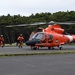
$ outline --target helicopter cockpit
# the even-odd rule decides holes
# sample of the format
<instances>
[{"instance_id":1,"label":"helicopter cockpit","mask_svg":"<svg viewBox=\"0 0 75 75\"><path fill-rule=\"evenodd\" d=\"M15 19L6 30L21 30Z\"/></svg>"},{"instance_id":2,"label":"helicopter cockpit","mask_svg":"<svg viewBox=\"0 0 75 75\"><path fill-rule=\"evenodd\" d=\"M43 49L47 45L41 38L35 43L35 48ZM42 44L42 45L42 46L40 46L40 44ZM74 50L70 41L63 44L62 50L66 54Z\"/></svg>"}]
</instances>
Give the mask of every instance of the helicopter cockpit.
<instances>
[{"instance_id":1,"label":"helicopter cockpit","mask_svg":"<svg viewBox=\"0 0 75 75\"><path fill-rule=\"evenodd\" d=\"M33 39L41 40L42 38L46 38L45 35L45 33L43 32L39 32L41 33L36 33L33 37Z\"/></svg>"},{"instance_id":2,"label":"helicopter cockpit","mask_svg":"<svg viewBox=\"0 0 75 75\"><path fill-rule=\"evenodd\" d=\"M35 44L40 43L40 42L42 39L46 39L46 34L43 32L39 32L37 33L33 36L31 40L26 41L26 45L34 46Z\"/></svg>"}]
</instances>

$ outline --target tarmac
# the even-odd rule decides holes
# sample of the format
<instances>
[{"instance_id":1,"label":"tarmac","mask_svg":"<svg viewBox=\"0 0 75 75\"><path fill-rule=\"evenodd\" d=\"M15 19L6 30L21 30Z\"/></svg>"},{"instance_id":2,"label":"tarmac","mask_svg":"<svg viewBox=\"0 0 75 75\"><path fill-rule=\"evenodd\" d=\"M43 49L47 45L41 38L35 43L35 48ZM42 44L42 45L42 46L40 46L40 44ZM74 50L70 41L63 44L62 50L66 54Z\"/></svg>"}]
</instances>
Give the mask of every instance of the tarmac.
<instances>
[{"instance_id":1,"label":"tarmac","mask_svg":"<svg viewBox=\"0 0 75 75\"><path fill-rule=\"evenodd\" d=\"M50 50L46 47L43 47L39 49L35 50L31 50L29 46L23 46L23 48L18 48L18 46L13 46L9 45L11 46L6 46L2 48L1 46L0 49L0 56L17 56L30 55L44 55L57 54L74 54L75 52L75 46L73 45L64 45L61 51L59 48L51 49Z\"/></svg>"}]
</instances>

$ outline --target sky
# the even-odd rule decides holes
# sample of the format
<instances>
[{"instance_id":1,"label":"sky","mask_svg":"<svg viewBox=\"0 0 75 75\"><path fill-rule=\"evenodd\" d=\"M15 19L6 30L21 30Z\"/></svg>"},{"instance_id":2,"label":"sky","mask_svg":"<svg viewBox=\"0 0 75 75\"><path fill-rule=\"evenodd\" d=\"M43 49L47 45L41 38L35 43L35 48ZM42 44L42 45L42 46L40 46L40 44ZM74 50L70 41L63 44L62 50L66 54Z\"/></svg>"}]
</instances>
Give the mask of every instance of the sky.
<instances>
[{"instance_id":1,"label":"sky","mask_svg":"<svg viewBox=\"0 0 75 75\"><path fill-rule=\"evenodd\" d=\"M67 12L65 11L75 11L75 0L0 0L0 15L8 15L6 14L14 15L18 15L19 14L23 16L30 16L31 14L42 13L42 12L45 13L46 12L53 13L61 11Z\"/></svg>"}]
</instances>

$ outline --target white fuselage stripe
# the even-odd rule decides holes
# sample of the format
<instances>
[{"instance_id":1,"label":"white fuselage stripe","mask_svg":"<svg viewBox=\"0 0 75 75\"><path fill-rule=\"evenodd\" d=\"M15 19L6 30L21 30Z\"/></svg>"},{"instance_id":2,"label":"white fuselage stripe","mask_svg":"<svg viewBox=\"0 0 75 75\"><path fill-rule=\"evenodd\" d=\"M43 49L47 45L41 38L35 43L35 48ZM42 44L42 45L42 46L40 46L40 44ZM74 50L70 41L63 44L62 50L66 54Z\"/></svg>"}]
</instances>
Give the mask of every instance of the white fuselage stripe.
<instances>
[{"instance_id":1,"label":"white fuselage stripe","mask_svg":"<svg viewBox=\"0 0 75 75\"><path fill-rule=\"evenodd\" d=\"M71 43L73 41L73 37L71 35L67 35L67 36L70 40Z\"/></svg>"}]
</instances>

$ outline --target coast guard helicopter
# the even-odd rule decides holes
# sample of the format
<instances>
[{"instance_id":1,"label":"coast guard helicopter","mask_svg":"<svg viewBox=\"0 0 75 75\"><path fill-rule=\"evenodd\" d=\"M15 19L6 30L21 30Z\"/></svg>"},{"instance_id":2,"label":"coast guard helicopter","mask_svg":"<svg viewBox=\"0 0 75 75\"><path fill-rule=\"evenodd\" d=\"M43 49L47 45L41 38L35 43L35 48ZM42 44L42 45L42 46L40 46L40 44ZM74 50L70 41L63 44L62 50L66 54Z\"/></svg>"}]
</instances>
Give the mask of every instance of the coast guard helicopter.
<instances>
[{"instance_id":1,"label":"coast guard helicopter","mask_svg":"<svg viewBox=\"0 0 75 75\"><path fill-rule=\"evenodd\" d=\"M31 47L31 49L39 49L41 47L48 47L48 49L54 49L54 47L59 47L57 48L62 49L62 45L72 42L75 42L75 35L71 34L69 34L63 29L62 29L60 25L70 25L75 24L75 22L56 22L50 21L52 22L40 22L29 24L14 25L6 26L9 27L22 26L28 26L39 25L43 25L48 24L48 27L44 29L44 28L37 29L40 30L29 39L31 40L26 41L26 45Z\"/></svg>"},{"instance_id":2,"label":"coast guard helicopter","mask_svg":"<svg viewBox=\"0 0 75 75\"><path fill-rule=\"evenodd\" d=\"M42 31L40 31L33 35L33 36L30 40L26 41L26 45L29 46L31 46L31 49L39 49L39 47L48 47L48 49L52 49L50 48L54 49L54 47L59 47L57 48L62 49L62 45L72 42L75 42L75 35L71 35L66 32L65 31L65 30L61 28L60 24L65 24L65 25L69 24L67 25L74 24L75 24L75 23L59 22L54 23L52 20L51 23L50 21L48 27L44 29L45 28L38 29L40 30ZM44 22L42 23L36 23L38 24L42 24L40 25L45 24L47 23Z\"/></svg>"}]
</instances>

